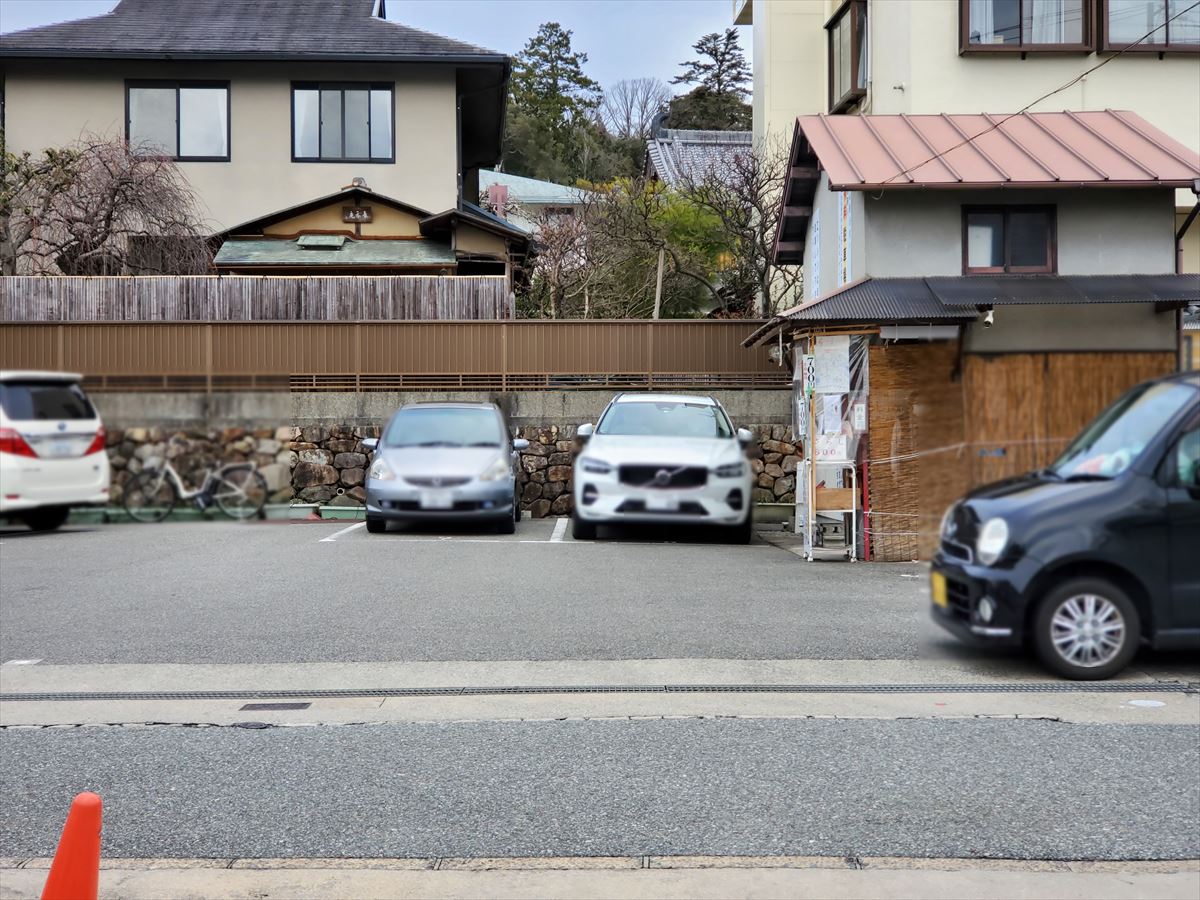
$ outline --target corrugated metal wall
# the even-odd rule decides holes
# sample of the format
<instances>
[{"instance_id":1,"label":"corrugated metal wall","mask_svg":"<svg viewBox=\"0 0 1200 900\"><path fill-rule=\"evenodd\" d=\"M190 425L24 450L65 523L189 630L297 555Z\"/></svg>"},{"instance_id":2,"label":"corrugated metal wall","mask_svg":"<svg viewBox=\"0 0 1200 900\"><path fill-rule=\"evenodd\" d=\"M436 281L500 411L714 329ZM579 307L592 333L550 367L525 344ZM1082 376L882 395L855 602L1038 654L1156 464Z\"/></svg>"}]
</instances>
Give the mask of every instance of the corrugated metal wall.
<instances>
[{"instance_id":1,"label":"corrugated metal wall","mask_svg":"<svg viewBox=\"0 0 1200 900\"><path fill-rule=\"evenodd\" d=\"M739 342L761 323L748 321L567 321L246 322L0 323L0 367L57 369L83 372L94 386L109 389L195 390L198 383L217 390L272 386L304 390L476 388L481 390L640 387L778 388L790 385L790 373L768 361L766 348L744 349Z\"/></svg>"}]
</instances>

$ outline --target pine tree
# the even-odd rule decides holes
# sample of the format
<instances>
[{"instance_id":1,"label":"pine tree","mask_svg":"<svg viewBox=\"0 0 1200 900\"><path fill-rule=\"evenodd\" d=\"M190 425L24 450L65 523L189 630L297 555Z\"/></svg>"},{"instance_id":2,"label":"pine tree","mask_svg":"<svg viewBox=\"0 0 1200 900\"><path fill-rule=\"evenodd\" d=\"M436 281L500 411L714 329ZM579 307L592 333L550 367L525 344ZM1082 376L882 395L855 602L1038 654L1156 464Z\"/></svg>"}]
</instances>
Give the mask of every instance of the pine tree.
<instances>
[{"instance_id":1,"label":"pine tree","mask_svg":"<svg viewBox=\"0 0 1200 900\"><path fill-rule=\"evenodd\" d=\"M700 38L692 47L700 58L681 62L682 73L671 80L671 84L697 84L706 89L709 94L721 97L732 97L744 102L749 94L748 83L751 79L751 72L739 43L735 28L727 28L723 34L711 33Z\"/></svg>"},{"instance_id":2,"label":"pine tree","mask_svg":"<svg viewBox=\"0 0 1200 900\"><path fill-rule=\"evenodd\" d=\"M573 51L571 44L572 31L562 28L556 21L541 24L536 36L530 39L515 58L511 84L514 107L552 131L563 132L584 120L600 104L599 85L582 72L588 58L586 53Z\"/></svg>"}]
</instances>

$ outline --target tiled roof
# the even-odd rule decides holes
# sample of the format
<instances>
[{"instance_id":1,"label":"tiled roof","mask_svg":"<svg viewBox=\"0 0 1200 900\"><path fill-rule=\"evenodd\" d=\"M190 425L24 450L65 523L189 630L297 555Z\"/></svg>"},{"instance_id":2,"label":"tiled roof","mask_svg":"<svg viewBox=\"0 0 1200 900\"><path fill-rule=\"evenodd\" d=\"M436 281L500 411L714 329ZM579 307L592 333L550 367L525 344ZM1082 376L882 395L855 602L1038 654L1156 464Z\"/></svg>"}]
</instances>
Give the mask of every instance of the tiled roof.
<instances>
[{"instance_id":1,"label":"tiled roof","mask_svg":"<svg viewBox=\"0 0 1200 900\"><path fill-rule=\"evenodd\" d=\"M253 58L286 59L315 58L331 59L505 63L505 55L373 16L376 0L122 0L115 9L104 15L0 35L0 57Z\"/></svg>"},{"instance_id":2,"label":"tiled roof","mask_svg":"<svg viewBox=\"0 0 1200 900\"><path fill-rule=\"evenodd\" d=\"M800 116L796 125L827 172L832 190L878 190L886 188L1157 186L1188 187L1200 176L1200 155L1130 111L1106 111L1021 113L1011 116L994 114L932 115Z\"/></svg>"},{"instance_id":3,"label":"tiled roof","mask_svg":"<svg viewBox=\"0 0 1200 900\"><path fill-rule=\"evenodd\" d=\"M688 179L701 179L710 174L720 177L736 154L748 152L752 146L752 132L746 132L667 129L647 142L647 157L649 173L655 175L669 186L675 186Z\"/></svg>"},{"instance_id":4,"label":"tiled roof","mask_svg":"<svg viewBox=\"0 0 1200 900\"><path fill-rule=\"evenodd\" d=\"M337 247L331 241L318 245L303 237L296 240L264 239L230 239L225 241L213 261L218 268L237 266L368 266L450 266L456 263L455 253L447 243L429 240L356 240L344 237Z\"/></svg>"}]
</instances>

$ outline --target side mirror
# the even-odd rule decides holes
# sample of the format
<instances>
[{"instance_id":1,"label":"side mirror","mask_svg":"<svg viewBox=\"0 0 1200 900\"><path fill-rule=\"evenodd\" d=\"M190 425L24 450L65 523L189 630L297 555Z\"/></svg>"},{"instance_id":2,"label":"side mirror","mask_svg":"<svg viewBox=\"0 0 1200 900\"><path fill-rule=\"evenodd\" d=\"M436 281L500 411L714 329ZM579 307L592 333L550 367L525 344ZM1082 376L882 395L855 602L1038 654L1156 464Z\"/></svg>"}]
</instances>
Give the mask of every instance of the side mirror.
<instances>
[{"instance_id":1,"label":"side mirror","mask_svg":"<svg viewBox=\"0 0 1200 900\"><path fill-rule=\"evenodd\" d=\"M512 445L514 451L523 451L528 449L530 445L528 440L518 438L513 440Z\"/></svg>"},{"instance_id":2,"label":"side mirror","mask_svg":"<svg viewBox=\"0 0 1200 900\"><path fill-rule=\"evenodd\" d=\"M750 446L755 440L753 432L745 428L739 428L737 431L736 436L739 443L744 447Z\"/></svg>"},{"instance_id":3,"label":"side mirror","mask_svg":"<svg viewBox=\"0 0 1200 900\"><path fill-rule=\"evenodd\" d=\"M379 438L368 437L362 439L361 443L365 449L373 451L377 449L379 441Z\"/></svg>"},{"instance_id":4,"label":"side mirror","mask_svg":"<svg viewBox=\"0 0 1200 900\"><path fill-rule=\"evenodd\" d=\"M594 425L591 423L587 423L580 425L576 431L576 438L581 442L585 442L591 437L594 432Z\"/></svg>"}]
</instances>

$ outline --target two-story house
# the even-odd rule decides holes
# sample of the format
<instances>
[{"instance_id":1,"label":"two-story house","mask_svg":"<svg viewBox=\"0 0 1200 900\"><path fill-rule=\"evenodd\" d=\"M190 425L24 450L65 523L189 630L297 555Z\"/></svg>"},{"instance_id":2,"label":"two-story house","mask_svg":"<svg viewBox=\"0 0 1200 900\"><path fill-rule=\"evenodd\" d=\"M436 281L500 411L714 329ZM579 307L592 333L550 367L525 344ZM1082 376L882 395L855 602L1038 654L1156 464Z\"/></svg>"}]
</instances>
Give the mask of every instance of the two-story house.
<instances>
[{"instance_id":1,"label":"two-story house","mask_svg":"<svg viewBox=\"0 0 1200 900\"><path fill-rule=\"evenodd\" d=\"M1192 0L733 0L734 22L749 26L752 37L754 135L757 141L767 135L790 138L797 116L817 114L873 114L1012 113L1032 105L1030 111L1129 109L1193 151L1200 148L1200 6ZM1200 272L1200 224L1192 224L1181 237L1182 271ZM1181 231L1197 199L1189 190L1176 192L1176 231Z\"/></svg>"},{"instance_id":2,"label":"two-story house","mask_svg":"<svg viewBox=\"0 0 1200 900\"><path fill-rule=\"evenodd\" d=\"M0 35L3 126L8 148L16 153L66 145L83 133L127 140L133 150L172 157L196 192L214 234L228 238L217 261L220 271L511 273L512 262L529 248L528 234L480 210L478 172L499 162L510 66L505 55L386 20L383 0L122 0L109 14ZM301 242L324 234L345 240Z\"/></svg>"}]
</instances>

